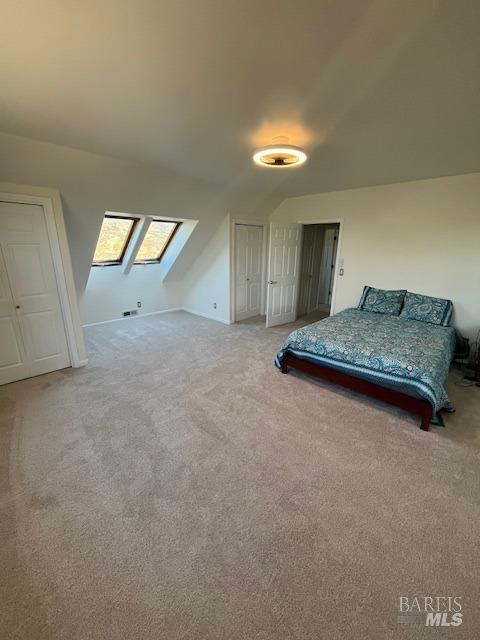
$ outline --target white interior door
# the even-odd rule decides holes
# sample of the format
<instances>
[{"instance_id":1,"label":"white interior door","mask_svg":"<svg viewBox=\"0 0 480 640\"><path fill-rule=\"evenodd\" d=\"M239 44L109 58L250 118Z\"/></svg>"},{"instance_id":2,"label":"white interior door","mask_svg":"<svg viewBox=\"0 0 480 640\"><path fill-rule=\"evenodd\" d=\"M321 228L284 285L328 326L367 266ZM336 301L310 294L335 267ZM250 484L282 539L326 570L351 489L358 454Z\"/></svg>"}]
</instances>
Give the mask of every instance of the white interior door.
<instances>
[{"instance_id":1,"label":"white interior door","mask_svg":"<svg viewBox=\"0 0 480 640\"><path fill-rule=\"evenodd\" d=\"M0 383L5 383L67 367L71 364L68 349L66 335L43 208L37 205L0 202L0 247L3 258L1 263L3 292L2 313L3 326L0 335ZM11 360L14 354L12 350L17 351L22 362L12 366ZM14 334L17 346L8 348ZM8 283L6 294L4 282Z\"/></svg>"},{"instance_id":2,"label":"white interior door","mask_svg":"<svg viewBox=\"0 0 480 640\"><path fill-rule=\"evenodd\" d=\"M29 376L29 369L20 330L20 326L7 274L1 246L0 247L0 384L3 384L24 378Z\"/></svg>"},{"instance_id":3,"label":"white interior door","mask_svg":"<svg viewBox=\"0 0 480 640\"><path fill-rule=\"evenodd\" d=\"M235 260L235 320L240 320L259 315L261 311L262 267L263 239L263 227L256 225L235 224L235 249L236 253Z\"/></svg>"},{"instance_id":4,"label":"white interior door","mask_svg":"<svg viewBox=\"0 0 480 640\"><path fill-rule=\"evenodd\" d=\"M300 252L302 239L301 232L302 228L300 224L288 224L270 223L270 232L266 320L266 326L270 327L294 321L296 317L296 312L299 283Z\"/></svg>"}]
</instances>

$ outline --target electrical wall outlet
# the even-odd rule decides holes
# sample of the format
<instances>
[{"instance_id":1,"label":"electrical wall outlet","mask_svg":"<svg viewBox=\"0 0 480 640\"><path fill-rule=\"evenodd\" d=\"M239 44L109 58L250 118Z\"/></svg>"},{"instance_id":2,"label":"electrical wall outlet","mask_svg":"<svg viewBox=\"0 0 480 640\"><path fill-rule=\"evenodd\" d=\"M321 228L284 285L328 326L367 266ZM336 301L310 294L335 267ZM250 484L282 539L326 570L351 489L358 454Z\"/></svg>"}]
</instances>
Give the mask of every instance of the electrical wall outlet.
<instances>
[{"instance_id":1,"label":"electrical wall outlet","mask_svg":"<svg viewBox=\"0 0 480 640\"><path fill-rule=\"evenodd\" d=\"M213 309L217 309L217 304L215 301L213 304Z\"/></svg>"},{"instance_id":2,"label":"electrical wall outlet","mask_svg":"<svg viewBox=\"0 0 480 640\"><path fill-rule=\"evenodd\" d=\"M141 301L137 301L137 307L140 308L142 307L142 305Z\"/></svg>"}]
</instances>

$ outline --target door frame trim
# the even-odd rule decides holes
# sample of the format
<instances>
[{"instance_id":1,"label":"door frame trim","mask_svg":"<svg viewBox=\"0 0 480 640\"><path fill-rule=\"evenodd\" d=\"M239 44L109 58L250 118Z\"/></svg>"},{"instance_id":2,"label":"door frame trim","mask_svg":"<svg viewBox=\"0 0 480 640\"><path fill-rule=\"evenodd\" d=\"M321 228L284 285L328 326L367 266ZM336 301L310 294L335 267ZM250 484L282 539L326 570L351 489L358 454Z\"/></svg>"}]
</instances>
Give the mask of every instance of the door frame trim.
<instances>
[{"instance_id":1,"label":"door frame trim","mask_svg":"<svg viewBox=\"0 0 480 640\"><path fill-rule=\"evenodd\" d=\"M333 284L330 307L330 315L334 315L335 311L337 288L337 283L339 275L340 266L342 258L341 257L341 251L343 232L344 218L327 218L325 219L318 219L297 221L297 223L304 226L311 225L323 224L327 225L332 224L339 224L339 232L335 264L334 277Z\"/></svg>"},{"instance_id":2,"label":"door frame trim","mask_svg":"<svg viewBox=\"0 0 480 640\"><path fill-rule=\"evenodd\" d=\"M235 267L236 245L235 225L245 225L262 227L262 254L261 259L262 263L261 290L261 315L265 315L266 299L266 260L267 238L268 223L264 220L254 219L247 219L231 218L230 223L230 314L230 324L236 323L235 315L236 297L235 293L236 289L236 271Z\"/></svg>"},{"instance_id":3,"label":"door frame trim","mask_svg":"<svg viewBox=\"0 0 480 640\"><path fill-rule=\"evenodd\" d=\"M76 367L84 366L88 363L74 280L69 247L65 228L64 217L60 194L56 189L0 182L0 201L18 204L32 204L39 205L43 208L54 268L62 315L64 323L71 366Z\"/></svg>"}]
</instances>

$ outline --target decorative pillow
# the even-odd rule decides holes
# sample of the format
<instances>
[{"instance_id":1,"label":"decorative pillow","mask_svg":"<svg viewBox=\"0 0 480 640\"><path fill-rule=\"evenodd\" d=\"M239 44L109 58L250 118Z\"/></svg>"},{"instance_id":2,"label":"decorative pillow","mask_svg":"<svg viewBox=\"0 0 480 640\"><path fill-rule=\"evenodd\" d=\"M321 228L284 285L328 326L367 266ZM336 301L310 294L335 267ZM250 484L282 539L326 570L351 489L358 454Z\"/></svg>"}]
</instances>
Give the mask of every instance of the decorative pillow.
<instances>
[{"instance_id":1,"label":"decorative pillow","mask_svg":"<svg viewBox=\"0 0 480 640\"><path fill-rule=\"evenodd\" d=\"M359 309L372 312L399 316L401 310L406 292L406 290L388 290L376 289L365 285L363 293L358 306Z\"/></svg>"},{"instance_id":2,"label":"decorative pillow","mask_svg":"<svg viewBox=\"0 0 480 640\"><path fill-rule=\"evenodd\" d=\"M406 318L437 325L448 326L452 315L453 305L450 300L438 298L407 292L405 298L404 306L400 315Z\"/></svg>"}]
</instances>

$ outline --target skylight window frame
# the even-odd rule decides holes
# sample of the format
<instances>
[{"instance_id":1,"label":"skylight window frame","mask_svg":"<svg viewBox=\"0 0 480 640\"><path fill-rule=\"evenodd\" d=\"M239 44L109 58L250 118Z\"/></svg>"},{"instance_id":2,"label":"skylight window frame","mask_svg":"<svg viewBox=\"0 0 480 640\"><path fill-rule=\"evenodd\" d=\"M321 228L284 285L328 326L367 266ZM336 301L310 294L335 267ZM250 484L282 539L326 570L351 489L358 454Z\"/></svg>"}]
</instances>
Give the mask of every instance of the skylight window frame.
<instances>
[{"instance_id":1,"label":"skylight window frame","mask_svg":"<svg viewBox=\"0 0 480 640\"><path fill-rule=\"evenodd\" d=\"M147 235L151 225L155 222L166 223L173 224L174 226L167 240L158 256L156 258L141 260L137 260L137 255L134 260L133 265L138 265L159 264L173 239L182 224L182 221L157 218L151 218L148 228L137 250L136 255L140 251L142 245L145 237Z\"/></svg>"},{"instance_id":2,"label":"skylight window frame","mask_svg":"<svg viewBox=\"0 0 480 640\"><path fill-rule=\"evenodd\" d=\"M140 218L132 216L117 215L111 214L105 214L102 220L102 226L103 224L103 220L107 218L111 219L128 220L132 221L133 223L127 235L118 260L92 261L92 267L118 266L122 265L128 248L132 239L133 235L140 220ZM100 233L97 239L97 244L100 237Z\"/></svg>"}]
</instances>

